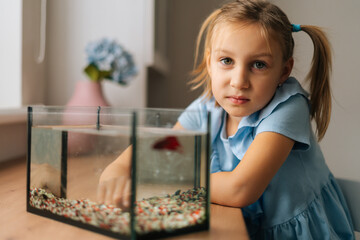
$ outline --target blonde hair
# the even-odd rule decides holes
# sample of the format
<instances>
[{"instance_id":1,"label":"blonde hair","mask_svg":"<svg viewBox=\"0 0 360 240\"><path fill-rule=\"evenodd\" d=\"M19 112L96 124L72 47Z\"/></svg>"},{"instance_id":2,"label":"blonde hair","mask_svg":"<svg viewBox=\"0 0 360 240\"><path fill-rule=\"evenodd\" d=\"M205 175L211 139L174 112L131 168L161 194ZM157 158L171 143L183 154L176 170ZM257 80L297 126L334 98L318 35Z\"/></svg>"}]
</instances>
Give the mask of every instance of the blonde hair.
<instances>
[{"instance_id":1,"label":"blonde hair","mask_svg":"<svg viewBox=\"0 0 360 240\"><path fill-rule=\"evenodd\" d=\"M189 82L194 90L202 86L204 89L203 94L208 98L212 98L211 81L207 68L206 59L211 47L211 43L216 27L220 23L235 23L258 24L261 26L262 34L267 40L272 36L280 40L281 44L284 62L288 60L293 56L294 42L292 35L292 25L284 12L279 7L264 0L238 0L226 4L212 12L203 23L200 29L196 43L194 68L192 72L194 79ZM332 62L330 44L325 34L319 27L307 25L301 25L301 30L307 33L312 40L314 47L314 51L311 68L306 78L310 81L310 102L311 106L310 113L311 119L314 119L316 124L316 133L319 141L323 138L330 122L331 110L331 99L330 78ZM204 43L202 58L199 57L200 46L203 41Z\"/></svg>"}]
</instances>

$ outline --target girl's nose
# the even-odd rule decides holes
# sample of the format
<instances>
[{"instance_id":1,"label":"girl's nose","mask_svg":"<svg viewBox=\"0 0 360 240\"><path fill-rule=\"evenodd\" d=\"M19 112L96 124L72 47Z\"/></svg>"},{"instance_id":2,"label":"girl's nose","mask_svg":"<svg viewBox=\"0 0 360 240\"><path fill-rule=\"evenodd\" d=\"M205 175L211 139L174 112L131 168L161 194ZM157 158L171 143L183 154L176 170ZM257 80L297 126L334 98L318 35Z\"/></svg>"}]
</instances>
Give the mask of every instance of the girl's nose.
<instances>
[{"instance_id":1,"label":"girl's nose","mask_svg":"<svg viewBox=\"0 0 360 240\"><path fill-rule=\"evenodd\" d=\"M250 84L248 75L245 67L238 67L236 70L235 68L231 77L230 85L234 88L239 89L245 89L249 88Z\"/></svg>"}]
</instances>

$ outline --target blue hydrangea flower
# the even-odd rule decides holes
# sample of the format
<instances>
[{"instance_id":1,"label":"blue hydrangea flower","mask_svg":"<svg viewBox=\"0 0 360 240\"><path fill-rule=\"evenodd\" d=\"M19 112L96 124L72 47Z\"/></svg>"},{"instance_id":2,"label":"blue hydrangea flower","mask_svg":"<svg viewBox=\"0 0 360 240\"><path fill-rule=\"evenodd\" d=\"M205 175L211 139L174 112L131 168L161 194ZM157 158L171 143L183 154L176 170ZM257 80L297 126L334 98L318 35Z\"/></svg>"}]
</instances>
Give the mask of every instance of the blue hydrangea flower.
<instances>
[{"instance_id":1,"label":"blue hydrangea flower","mask_svg":"<svg viewBox=\"0 0 360 240\"><path fill-rule=\"evenodd\" d=\"M103 79L108 79L118 83L124 85L128 84L132 76L137 75L137 69L134 63L132 56L118 43L114 40L104 38L95 42L91 42L87 45L86 49L88 65L84 70L92 81L100 81Z\"/></svg>"}]
</instances>

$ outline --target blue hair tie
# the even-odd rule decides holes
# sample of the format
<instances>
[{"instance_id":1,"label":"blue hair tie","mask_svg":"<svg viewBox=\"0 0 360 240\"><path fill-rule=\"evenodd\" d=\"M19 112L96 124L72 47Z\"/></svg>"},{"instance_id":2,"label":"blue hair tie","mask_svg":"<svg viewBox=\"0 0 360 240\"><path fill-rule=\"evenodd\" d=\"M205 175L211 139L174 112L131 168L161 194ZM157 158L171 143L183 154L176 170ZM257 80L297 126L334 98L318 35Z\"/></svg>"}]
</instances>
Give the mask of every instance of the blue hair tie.
<instances>
[{"instance_id":1,"label":"blue hair tie","mask_svg":"<svg viewBox=\"0 0 360 240\"><path fill-rule=\"evenodd\" d=\"M302 30L301 27L301 25L297 24L292 24L292 32L298 32Z\"/></svg>"}]
</instances>

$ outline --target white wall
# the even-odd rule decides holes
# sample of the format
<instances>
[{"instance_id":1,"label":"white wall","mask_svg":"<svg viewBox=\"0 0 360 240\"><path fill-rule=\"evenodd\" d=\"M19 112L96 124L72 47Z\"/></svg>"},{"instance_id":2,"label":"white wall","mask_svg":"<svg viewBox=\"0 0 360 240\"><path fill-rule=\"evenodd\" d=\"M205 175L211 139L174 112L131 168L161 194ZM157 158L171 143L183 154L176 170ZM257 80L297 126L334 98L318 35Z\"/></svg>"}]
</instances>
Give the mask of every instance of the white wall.
<instances>
[{"instance_id":1,"label":"white wall","mask_svg":"<svg viewBox=\"0 0 360 240\"><path fill-rule=\"evenodd\" d=\"M360 8L360 1L356 0L339 1L337 0L304 0L300 1L290 0L273 0L273 2L283 9L292 23L301 24L317 25L325 28L331 41L334 54L333 61L333 75L332 82L333 104L333 109L331 122L328 130L321 144L327 162L336 177L351 178L349 179L360 180L360 149L359 145L360 129L360 101L359 62L360 50L359 46L360 40L360 16L358 12ZM295 69L293 74L302 80L308 71L312 55L312 44L310 38L303 32L295 33Z\"/></svg>"},{"instance_id":2,"label":"white wall","mask_svg":"<svg viewBox=\"0 0 360 240\"><path fill-rule=\"evenodd\" d=\"M106 98L112 106L143 107L146 105L145 46L148 38L145 34L146 18L146 0L70 0L53 0L48 2L47 40L46 79L47 88L46 93L46 105L65 105L73 93L76 82L82 80L87 80L87 78L83 73L83 69L86 65L86 59L85 48L87 43L104 37L115 38L133 55L136 64L139 69L139 74L127 88L111 82L105 81L103 85Z\"/></svg>"},{"instance_id":3,"label":"white wall","mask_svg":"<svg viewBox=\"0 0 360 240\"><path fill-rule=\"evenodd\" d=\"M10 1L4 0L0 0L0 32L1 30L0 46L0 108L20 107L22 98L21 97L21 83L22 79L21 72L21 60L22 52L21 54L22 34L22 0L14 0Z\"/></svg>"}]
</instances>

